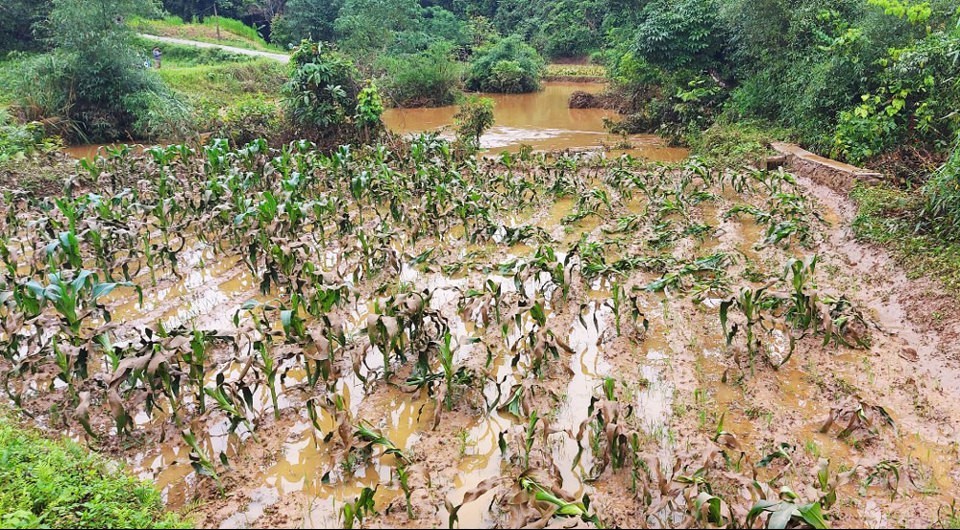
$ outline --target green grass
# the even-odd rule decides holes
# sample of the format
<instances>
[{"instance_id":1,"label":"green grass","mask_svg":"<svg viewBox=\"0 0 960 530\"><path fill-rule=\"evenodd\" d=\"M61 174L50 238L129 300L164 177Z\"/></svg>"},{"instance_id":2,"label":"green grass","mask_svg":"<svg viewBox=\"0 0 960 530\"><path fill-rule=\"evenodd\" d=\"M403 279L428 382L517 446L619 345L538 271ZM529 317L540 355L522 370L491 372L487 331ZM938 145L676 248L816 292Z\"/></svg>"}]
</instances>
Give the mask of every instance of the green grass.
<instances>
[{"instance_id":1,"label":"green grass","mask_svg":"<svg viewBox=\"0 0 960 530\"><path fill-rule=\"evenodd\" d=\"M282 48L266 42L256 29L246 25L239 21L221 17L205 17L202 23L198 22L192 22L188 23L175 16L169 16L162 19L152 19L134 18L130 23L130 27L138 32L154 35L178 38L225 45L254 50L277 52L285 52ZM220 39L217 38L216 27L218 19L220 27Z\"/></svg>"},{"instance_id":2,"label":"green grass","mask_svg":"<svg viewBox=\"0 0 960 530\"><path fill-rule=\"evenodd\" d=\"M18 74L18 66L35 54L26 52L11 52L6 54L0 53L0 107L5 107L13 103L14 99L13 81Z\"/></svg>"},{"instance_id":3,"label":"green grass","mask_svg":"<svg viewBox=\"0 0 960 530\"><path fill-rule=\"evenodd\" d=\"M547 64L545 75L547 79L554 78L585 78L591 80L603 80L606 76L606 69L603 65L587 64Z\"/></svg>"},{"instance_id":4,"label":"green grass","mask_svg":"<svg viewBox=\"0 0 960 530\"><path fill-rule=\"evenodd\" d=\"M240 63L252 61L257 58L251 56L233 53L216 48L202 48L194 46L162 43L163 57L163 69L195 66L202 65L212 65L232 63ZM133 40L135 46L142 51L145 58L150 57L150 52L157 42L138 37Z\"/></svg>"},{"instance_id":5,"label":"green grass","mask_svg":"<svg viewBox=\"0 0 960 530\"><path fill-rule=\"evenodd\" d=\"M138 480L121 470L114 470L107 460L90 452L71 441L53 442L19 426L12 420L0 414L0 528L151 528L186 528L190 526L177 515L165 512L160 495L152 486Z\"/></svg>"},{"instance_id":6,"label":"green grass","mask_svg":"<svg viewBox=\"0 0 960 530\"><path fill-rule=\"evenodd\" d=\"M897 259L907 270L910 277L915 278L925 276L938 279L953 295L960 295L960 244L946 242L935 237L916 232L917 219L923 199L918 193L898 189L888 185L868 186L860 185L850 192L858 207L858 212L852 224L855 234L859 239L881 245L892 250Z\"/></svg>"},{"instance_id":7,"label":"green grass","mask_svg":"<svg viewBox=\"0 0 960 530\"><path fill-rule=\"evenodd\" d=\"M247 100L251 97L259 97L268 102L279 100L281 88L286 79L287 70L286 66L272 59L256 59L239 62L208 65L186 66L177 67L173 65L160 69L159 74L166 84L194 108L195 127L200 131L208 131L220 121L224 110L239 102Z\"/></svg>"},{"instance_id":8,"label":"green grass","mask_svg":"<svg viewBox=\"0 0 960 530\"><path fill-rule=\"evenodd\" d=\"M174 90L192 100L213 99L223 104L251 94L262 94L270 96L277 96L286 77L286 66L270 59L257 59L248 61L210 65L182 66L163 67L159 72L162 79Z\"/></svg>"},{"instance_id":9,"label":"green grass","mask_svg":"<svg viewBox=\"0 0 960 530\"><path fill-rule=\"evenodd\" d=\"M777 140L787 140L790 136L788 131L768 128L747 122L739 122L732 124L716 123L706 130L688 139L692 154L701 157L707 165L719 167L736 167L745 163L757 164L761 158L775 153L768 147L770 143Z\"/></svg>"}]
</instances>

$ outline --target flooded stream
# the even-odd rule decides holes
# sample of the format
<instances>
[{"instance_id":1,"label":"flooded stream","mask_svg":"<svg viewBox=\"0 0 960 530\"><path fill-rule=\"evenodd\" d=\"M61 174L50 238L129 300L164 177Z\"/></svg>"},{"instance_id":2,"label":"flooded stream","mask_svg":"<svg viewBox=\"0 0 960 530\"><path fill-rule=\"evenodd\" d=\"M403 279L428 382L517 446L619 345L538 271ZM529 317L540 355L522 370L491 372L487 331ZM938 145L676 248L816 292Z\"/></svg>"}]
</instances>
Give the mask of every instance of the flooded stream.
<instances>
[{"instance_id":1,"label":"flooded stream","mask_svg":"<svg viewBox=\"0 0 960 530\"><path fill-rule=\"evenodd\" d=\"M481 94L495 100L494 125L481 139L481 147L496 152L503 150L516 151L526 144L537 150L595 150L608 146L615 154L628 153L634 156L655 160L673 162L681 160L689 154L687 149L666 146L663 140L654 135L630 135L626 139L630 146L619 145L625 138L607 132L604 126L604 119L617 120L619 115L614 110L596 109L571 109L568 105L569 97L576 91L599 93L607 87L604 83L562 82L546 82L542 91L526 94ZM390 130L401 134L431 131L445 131L448 137L452 137L449 127L453 122L456 106L432 108L389 109L384 113L383 120Z\"/></svg>"}]
</instances>

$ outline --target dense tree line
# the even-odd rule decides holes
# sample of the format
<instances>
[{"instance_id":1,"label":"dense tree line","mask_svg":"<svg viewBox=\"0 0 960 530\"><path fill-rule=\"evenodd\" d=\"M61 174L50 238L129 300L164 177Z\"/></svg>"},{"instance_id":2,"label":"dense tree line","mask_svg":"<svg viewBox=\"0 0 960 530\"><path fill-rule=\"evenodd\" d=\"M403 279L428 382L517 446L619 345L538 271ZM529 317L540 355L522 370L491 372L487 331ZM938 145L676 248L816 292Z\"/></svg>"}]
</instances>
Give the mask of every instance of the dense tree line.
<instances>
[{"instance_id":1,"label":"dense tree line","mask_svg":"<svg viewBox=\"0 0 960 530\"><path fill-rule=\"evenodd\" d=\"M365 77L375 78L391 104L448 104L455 98L459 87L514 91L536 89L542 62L529 51L529 45L549 59L576 57L605 64L630 116L619 126L626 131L654 131L680 140L717 122L751 120L787 129L806 144L857 163L908 145L932 153L949 151L960 129L960 30L956 0L176 0L162 0L160 8L189 20L214 14L242 19L260 28L269 39L282 46L296 46L303 40L330 42L353 59ZM62 0L9 0L0 5L0 46L24 48L51 41L45 14Z\"/></svg>"}]
</instances>

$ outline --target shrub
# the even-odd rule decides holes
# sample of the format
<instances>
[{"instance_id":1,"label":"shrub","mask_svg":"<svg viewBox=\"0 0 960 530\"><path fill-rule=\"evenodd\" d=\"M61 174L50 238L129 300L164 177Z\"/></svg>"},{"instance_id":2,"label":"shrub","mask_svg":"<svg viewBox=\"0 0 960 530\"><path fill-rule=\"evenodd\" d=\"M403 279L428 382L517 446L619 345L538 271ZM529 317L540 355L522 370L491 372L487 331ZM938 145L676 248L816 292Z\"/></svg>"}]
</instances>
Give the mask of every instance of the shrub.
<instances>
[{"instance_id":1,"label":"shrub","mask_svg":"<svg viewBox=\"0 0 960 530\"><path fill-rule=\"evenodd\" d=\"M533 48L521 41L518 37L514 36L502 39L477 51L471 64L466 82L468 89L480 91L503 93L520 93L538 91L545 71L545 63Z\"/></svg>"},{"instance_id":2,"label":"shrub","mask_svg":"<svg viewBox=\"0 0 960 530\"><path fill-rule=\"evenodd\" d=\"M960 29L951 33L934 33L904 48L890 50L890 55L879 62L884 67L877 77L880 85L870 93L862 95L859 104L852 108L841 112L834 136L834 153L856 163L889 150L902 143L926 145L938 150L945 150L960 129L960 116L955 111L960 105L960 87L956 78L957 54L960 50Z\"/></svg>"},{"instance_id":3,"label":"shrub","mask_svg":"<svg viewBox=\"0 0 960 530\"><path fill-rule=\"evenodd\" d=\"M469 96L463 102L454 117L454 122L457 138L457 143L469 152L479 149L481 135L494 124L494 103L493 99L474 96Z\"/></svg>"},{"instance_id":4,"label":"shrub","mask_svg":"<svg viewBox=\"0 0 960 530\"><path fill-rule=\"evenodd\" d=\"M104 459L93 455L70 440L59 443L49 441L12 423L9 419L0 416L0 527L9 528L165 528L188 527L176 515L164 513L162 500L159 493L151 486L141 482L121 471L111 470Z\"/></svg>"},{"instance_id":5,"label":"shrub","mask_svg":"<svg viewBox=\"0 0 960 530\"><path fill-rule=\"evenodd\" d=\"M326 45L304 41L295 50L292 56L290 79L284 86L282 92L285 115L302 134L311 139L339 134L350 122L356 106L359 89L357 70L349 59Z\"/></svg>"},{"instance_id":6,"label":"shrub","mask_svg":"<svg viewBox=\"0 0 960 530\"><path fill-rule=\"evenodd\" d=\"M712 77L683 71L665 74L661 78L661 85L649 85L642 89L633 88L633 98L628 107L632 110L625 119L618 123L608 123L608 127L615 133L623 134L655 132L665 137L675 144L681 143L711 125L719 114L727 93L723 91Z\"/></svg>"},{"instance_id":7,"label":"shrub","mask_svg":"<svg viewBox=\"0 0 960 530\"><path fill-rule=\"evenodd\" d=\"M43 126L36 122L25 124L17 124L5 109L0 109L0 164L13 160L19 160L36 152L47 152L58 149L61 143L59 139L45 137Z\"/></svg>"},{"instance_id":8,"label":"shrub","mask_svg":"<svg viewBox=\"0 0 960 530\"><path fill-rule=\"evenodd\" d=\"M381 119L384 109L383 102L377 87L373 82L368 82L367 86L360 90L357 97L356 112L354 116L354 121L365 142L369 142L372 137L379 133L382 128L382 123Z\"/></svg>"},{"instance_id":9,"label":"shrub","mask_svg":"<svg viewBox=\"0 0 960 530\"><path fill-rule=\"evenodd\" d=\"M281 121L280 109L273 103L269 102L260 95L246 97L229 106L219 119L217 123L215 132L218 137L227 138L236 146L241 146L259 138L270 139L276 137L279 132Z\"/></svg>"},{"instance_id":10,"label":"shrub","mask_svg":"<svg viewBox=\"0 0 960 530\"><path fill-rule=\"evenodd\" d=\"M929 180L923 188L924 204L922 219L925 228L939 237L953 241L960 241L960 138L959 136L956 145L950 158Z\"/></svg>"},{"instance_id":11,"label":"shrub","mask_svg":"<svg viewBox=\"0 0 960 530\"><path fill-rule=\"evenodd\" d=\"M379 62L379 67L385 72L380 81L389 100L397 106L440 106L454 103L459 92L461 69L453 57L453 47L448 43L440 41L434 43L425 52L398 56L387 56Z\"/></svg>"}]
</instances>

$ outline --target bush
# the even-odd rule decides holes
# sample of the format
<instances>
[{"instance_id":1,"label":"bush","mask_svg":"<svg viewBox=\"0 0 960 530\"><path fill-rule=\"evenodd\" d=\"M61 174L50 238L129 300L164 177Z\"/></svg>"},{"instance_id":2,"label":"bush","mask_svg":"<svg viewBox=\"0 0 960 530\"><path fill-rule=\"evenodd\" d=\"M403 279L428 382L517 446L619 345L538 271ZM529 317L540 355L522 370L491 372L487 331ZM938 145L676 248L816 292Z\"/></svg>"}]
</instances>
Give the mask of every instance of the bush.
<instances>
[{"instance_id":1,"label":"bush","mask_svg":"<svg viewBox=\"0 0 960 530\"><path fill-rule=\"evenodd\" d=\"M262 95L256 95L243 98L229 106L218 120L215 126L215 132L216 136L229 139L234 146L241 146L259 138L270 139L275 138L280 131L281 119L280 110L275 103L268 102Z\"/></svg>"},{"instance_id":2,"label":"bush","mask_svg":"<svg viewBox=\"0 0 960 530\"><path fill-rule=\"evenodd\" d=\"M518 37L514 36L502 39L477 51L471 64L466 83L469 89L479 91L501 93L519 93L538 91L545 71L545 63L533 48L521 41Z\"/></svg>"},{"instance_id":3,"label":"bush","mask_svg":"<svg viewBox=\"0 0 960 530\"><path fill-rule=\"evenodd\" d=\"M283 88L283 104L286 117L308 138L322 137L340 133L342 128L350 123L357 101L357 95L359 91L358 72L350 60L326 45L304 41L295 50L292 57L290 78Z\"/></svg>"},{"instance_id":4,"label":"bush","mask_svg":"<svg viewBox=\"0 0 960 530\"><path fill-rule=\"evenodd\" d=\"M450 105L454 103L459 92L461 71L459 64L454 60L452 45L443 41L432 44L425 52L399 56L388 56L381 60L378 65L384 72L380 82L389 100L395 105L403 107L436 106Z\"/></svg>"},{"instance_id":5,"label":"bush","mask_svg":"<svg viewBox=\"0 0 960 530\"><path fill-rule=\"evenodd\" d=\"M21 64L13 86L19 108L29 121L43 121L68 140L98 142L135 138L147 139L173 134L182 128L187 113L152 70L145 67L133 44L133 35L129 29L115 21L132 13L142 5L132 0L104 0L96 11L81 0L57 0L50 15L51 34L56 47L52 52L29 59Z\"/></svg>"},{"instance_id":6,"label":"bush","mask_svg":"<svg viewBox=\"0 0 960 530\"><path fill-rule=\"evenodd\" d=\"M476 151L479 147L482 134L494 124L494 103L493 99L474 96L469 96L463 102L454 117L454 122L457 138L457 143L468 152Z\"/></svg>"},{"instance_id":7,"label":"bush","mask_svg":"<svg viewBox=\"0 0 960 530\"><path fill-rule=\"evenodd\" d=\"M933 33L907 47L893 50L880 63L884 67L877 77L879 86L870 93L862 95L860 103L851 109L841 112L834 136L834 153L856 163L890 150L903 143L928 146L936 150L946 150L960 128L960 116L955 110L960 107L960 89L956 77L946 74L957 67L956 53L960 53L960 29L950 33Z\"/></svg>"},{"instance_id":8,"label":"bush","mask_svg":"<svg viewBox=\"0 0 960 530\"><path fill-rule=\"evenodd\" d=\"M167 528L189 527L175 515L164 513L163 503L159 493L150 485L141 482L121 471L110 470L105 460L92 454L69 440L59 443L49 441L12 423L9 419L0 416L0 527L9 528Z\"/></svg>"},{"instance_id":9,"label":"bush","mask_svg":"<svg viewBox=\"0 0 960 530\"><path fill-rule=\"evenodd\" d=\"M922 215L923 225L927 230L944 239L955 241L960 241L960 138L959 136L956 145L951 156L945 164L934 174L923 188L924 204Z\"/></svg>"},{"instance_id":10,"label":"bush","mask_svg":"<svg viewBox=\"0 0 960 530\"><path fill-rule=\"evenodd\" d=\"M42 124L35 122L27 124L17 124L5 109L0 109L0 164L13 160L20 160L31 154L47 152L58 149L61 143L59 139L46 137Z\"/></svg>"},{"instance_id":11,"label":"bush","mask_svg":"<svg viewBox=\"0 0 960 530\"><path fill-rule=\"evenodd\" d=\"M757 124L746 122L736 123L716 123L701 133L691 137L691 146L693 154L700 156L709 166L737 168L746 163L757 164L763 157L773 154L770 144L774 141L788 139L788 134L782 130L765 128Z\"/></svg>"},{"instance_id":12,"label":"bush","mask_svg":"<svg viewBox=\"0 0 960 530\"><path fill-rule=\"evenodd\" d=\"M368 142L382 130L383 124L381 120L384 109L383 102L377 87L373 82L368 82L367 86L360 90L357 97L356 112L354 116L354 121L358 130L362 135L363 142Z\"/></svg>"},{"instance_id":13,"label":"bush","mask_svg":"<svg viewBox=\"0 0 960 530\"><path fill-rule=\"evenodd\" d=\"M364 141L368 141L382 130L381 116L383 111L383 102L373 82L361 89L358 72L351 61L327 45L305 41L293 51L290 78L282 89L282 100L285 117L293 127L292 132L299 138L309 139L319 143L351 141L359 137Z\"/></svg>"},{"instance_id":14,"label":"bush","mask_svg":"<svg viewBox=\"0 0 960 530\"><path fill-rule=\"evenodd\" d=\"M719 114L727 94L711 76L693 74L687 70L673 73L663 73L660 78L660 85L635 85L632 92L632 99L626 107L631 110L626 118L620 122L607 124L611 131L620 134L645 133L656 133L665 137L674 144L682 143L711 125Z\"/></svg>"}]
</instances>

